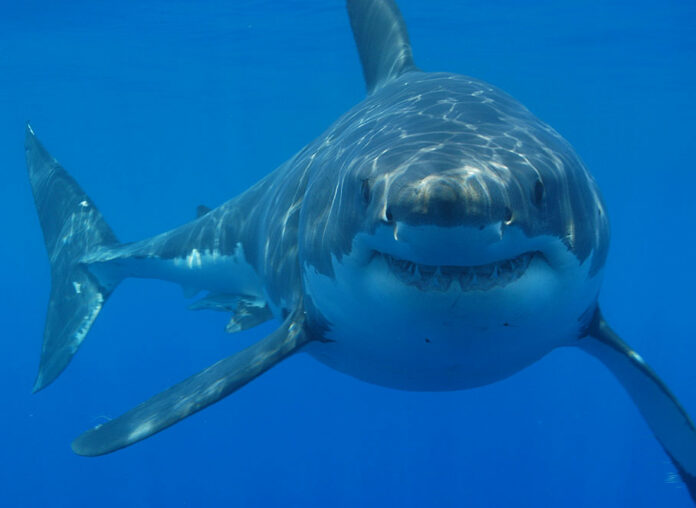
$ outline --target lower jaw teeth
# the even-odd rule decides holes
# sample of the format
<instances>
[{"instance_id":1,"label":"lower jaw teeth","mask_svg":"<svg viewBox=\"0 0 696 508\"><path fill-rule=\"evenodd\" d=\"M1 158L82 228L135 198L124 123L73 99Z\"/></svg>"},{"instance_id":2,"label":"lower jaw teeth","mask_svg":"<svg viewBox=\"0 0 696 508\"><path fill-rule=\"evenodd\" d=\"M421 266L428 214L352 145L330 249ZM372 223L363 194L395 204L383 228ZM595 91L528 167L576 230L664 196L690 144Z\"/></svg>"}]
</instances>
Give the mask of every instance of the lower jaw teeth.
<instances>
[{"instance_id":1,"label":"lower jaw teeth","mask_svg":"<svg viewBox=\"0 0 696 508\"><path fill-rule=\"evenodd\" d=\"M526 253L516 258L480 266L463 267L455 266L443 266L421 265L408 261L398 259L386 254L382 254L392 271L402 283L412 285L424 291L436 291L447 292L456 282L463 291L491 289L496 286L503 286L517 280L526 270L533 257L533 253Z\"/></svg>"}]
</instances>

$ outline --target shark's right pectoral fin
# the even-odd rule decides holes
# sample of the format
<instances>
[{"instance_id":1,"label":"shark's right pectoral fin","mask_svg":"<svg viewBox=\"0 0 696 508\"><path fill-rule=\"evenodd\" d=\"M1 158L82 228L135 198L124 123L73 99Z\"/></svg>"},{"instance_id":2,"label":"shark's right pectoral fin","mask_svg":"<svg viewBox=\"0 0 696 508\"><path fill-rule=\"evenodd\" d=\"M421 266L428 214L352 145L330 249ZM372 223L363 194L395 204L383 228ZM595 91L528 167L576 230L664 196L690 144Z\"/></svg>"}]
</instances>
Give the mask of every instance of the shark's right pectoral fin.
<instances>
[{"instance_id":1,"label":"shark's right pectoral fin","mask_svg":"<svg viewBox=\"0 0 696 508\"><path fill-rule=\"evenodd\" d=\"M305 329L303 312L298 310L287 318L281 327L259 342L235 354L216 363L195 375L151 398L117 418L84 433L72 442L72 450L79 455L94 456L106 454L127 446L146 438L168 427L229 395L270 368L295 352L311 340Z\"/></svg>"},{"instance_id":2,"label":"shark's right pectoral fin","mask_svg":"<svg viewBox=\"0 0 696 508\"><path fill-rule=\"evenodd\" d=\"M619 338L602 317L601 312L597 310L588 331L588 336L581 339L578 345L606 365L623 385L658 440L672 460L688 489L692 499L696 502L696 429L688 414L667 387L637 353Z\"/></svg>"}]
</instances>

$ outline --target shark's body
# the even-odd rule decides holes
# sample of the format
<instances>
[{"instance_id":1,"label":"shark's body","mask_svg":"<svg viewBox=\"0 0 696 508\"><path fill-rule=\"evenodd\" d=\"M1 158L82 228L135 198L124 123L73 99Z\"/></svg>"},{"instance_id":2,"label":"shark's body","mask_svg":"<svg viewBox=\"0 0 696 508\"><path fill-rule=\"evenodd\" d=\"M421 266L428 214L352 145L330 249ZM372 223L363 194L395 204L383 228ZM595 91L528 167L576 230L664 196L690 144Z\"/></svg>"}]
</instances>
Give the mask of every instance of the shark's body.
<instances>
[{"instance_id":1,"label":"shark's body","mask_svg":"<svg viewBox=\"0 0 696 508\"><path fill-rule=\"evenodd\" d=\"M454 74L422 72L415 67L402 18L392 0L348 0L348 9L369 92L367 98L337 120L325 133L245 193L213 210L201 209L197 219L177 229L140 242L120 244L89 198L27 130L27 163L52 266L53 287L36 390L53 381L67 365L111 292L124 277L159 278L176 282L194 293L204 290L210 294L192 306L233 312L228 331L243 330L274 317L283 323L271 336L160 394L117 419L81 435L72 446L78 454L93 455L107 453L147 437L222 398L300 348L334 368L370 382L410 390L453 390L483 385L510 376L559 346L579 346L606 363L623 383L694 494L696 466L696 432L687 414L645 363L608 328L599 311L597 301L609 239L609 226L597 186L569 144L511 97L484 82Z\"/></svg>"}]
</instances>

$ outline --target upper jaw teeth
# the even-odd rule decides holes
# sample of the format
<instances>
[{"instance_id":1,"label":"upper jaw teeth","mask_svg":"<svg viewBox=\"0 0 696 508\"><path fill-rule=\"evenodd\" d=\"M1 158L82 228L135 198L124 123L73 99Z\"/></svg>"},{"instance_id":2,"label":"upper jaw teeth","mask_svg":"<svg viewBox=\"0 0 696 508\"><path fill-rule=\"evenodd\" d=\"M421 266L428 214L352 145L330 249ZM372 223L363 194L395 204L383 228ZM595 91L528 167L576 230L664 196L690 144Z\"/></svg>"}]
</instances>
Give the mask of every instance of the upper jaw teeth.
<instances>
[{"instance_id":1,"label":"upper jaw teeth","mask_svg":"<svg viewBox=\"0 0 696 508\"><path fill-rule=\"evenodd\" d=\"M529 252L513 258L482 265L470 266L441 266L420 264L410 261L397 258L385 253L380 253L397 278L406 284L415 286L422 290L448 291L453 283L457 282L462 290L486 290L498 286L504 286L520 278L528 267L535 253Z\"/></svg>"}]
</instances>

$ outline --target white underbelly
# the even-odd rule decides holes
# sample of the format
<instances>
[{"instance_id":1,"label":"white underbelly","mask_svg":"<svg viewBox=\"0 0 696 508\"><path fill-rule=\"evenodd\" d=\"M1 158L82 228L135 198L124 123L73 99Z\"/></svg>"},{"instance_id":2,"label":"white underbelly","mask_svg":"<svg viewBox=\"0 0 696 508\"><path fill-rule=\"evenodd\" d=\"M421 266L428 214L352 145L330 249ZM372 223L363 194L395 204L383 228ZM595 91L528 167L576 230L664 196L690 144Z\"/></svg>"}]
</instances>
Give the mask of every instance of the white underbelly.
<instances>
[{"instance_id":1,"label":"white underbelly","mask_svg":"<svg viewBox=\"0 0 696 508\"><path fill-rule=\"evenodd\" d=\"M562 337L554 333L546 336L512 329L480 330L469 328L451 328L443 326L424 329L398 329L384 330L376 327L359 330L336 330L331 336L333 343L315 343L307 347L307 352L323 363L337 370L371 383L404 390L423 391L441 391L465 389L488 384L506 378L536 361L555 347L569 341L573 334Z\"/></svg>"},{"instance_id":2,"label":"white underbelly","mask_svg":"<svg viewBox=\"0 0 696 508\"><path fill-rule=\"evenodd\" d=\"M305 276L306 284L331 326L327 336L333 342L311 344L306 350L314 357L335 369L369 382L401 389L434 391L463 389L487 384L507 377L536 361L554 348L577 338L580 325L578 318L596 298L601 276L588 280L586 271L574 280L562 280L542 266L543 261L536 260L524 277L506 286L482 291L463 291L454 285L448 292L423 291L414 287L400 285L391 273L378 266L368 266L369 276L355 277L348 273L340 273L341 266L337 264L336 280L308 270ZM337 288L338 281L354 281L362 287Z\"/></svg>"},{"instance_id":3,"label":"white underbelly","mask_svg":"<svg viewBox=\"0 0 696 508\"><path fill-rule=\"evenodd\" d=\"M193 296L199 291L204 290L218 293L254 296L263 299L263 289L256 271L246 260L242 247L238 244L233 254L226 255L216 251L193 249L185 255L169 259L162 259L154 257L144 258L126 258L117 260L125 276L131 277L160 279L176 283L183 287L187 296Z\"/></svg>"}]
</instances>

